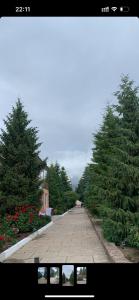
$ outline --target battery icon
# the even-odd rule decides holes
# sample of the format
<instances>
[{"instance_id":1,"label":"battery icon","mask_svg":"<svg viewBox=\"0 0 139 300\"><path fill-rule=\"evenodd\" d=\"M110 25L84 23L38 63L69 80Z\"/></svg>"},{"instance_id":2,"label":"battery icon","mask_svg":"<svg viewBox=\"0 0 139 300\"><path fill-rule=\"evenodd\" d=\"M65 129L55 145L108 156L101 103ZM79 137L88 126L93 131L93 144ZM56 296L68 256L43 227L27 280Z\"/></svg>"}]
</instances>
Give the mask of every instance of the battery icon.
<instances>
[{"instance_id":1,"label":"battery icon","mask_svg":"<svg viewBox=\"0 0 139 300\"><path fill-rule=\"evenodd\" d=\"M130 8L127 6L122 6L124 7L120 7L120 11L123 12L129 12Z\"/></svg>"}]
</instances>

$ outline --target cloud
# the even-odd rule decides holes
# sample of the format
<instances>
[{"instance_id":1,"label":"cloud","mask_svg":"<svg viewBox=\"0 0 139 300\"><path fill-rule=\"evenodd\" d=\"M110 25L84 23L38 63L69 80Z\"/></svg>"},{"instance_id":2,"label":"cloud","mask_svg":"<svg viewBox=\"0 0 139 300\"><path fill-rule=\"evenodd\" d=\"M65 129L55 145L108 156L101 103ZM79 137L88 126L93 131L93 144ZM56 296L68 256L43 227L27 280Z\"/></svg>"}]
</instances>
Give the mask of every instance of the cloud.
<instances>
[{"instance_id":1,"label":"cloud","mask_svg":"<svg viewBox=\"0 0 139 300\"><path fill-rule=\"evenodd\" d=\"M71 274L74 269L74 266L72 265L63 265L62 268L62 274L64 272L67 278L69 278Z\"/></svg>"},{"instance_id":2,"label":"cloud","mask_svg":"<svg viewBox=\"0 0 139 300\"><path fill-rule=\"evenodd\" d=\"M45 267L39 267L38 269L38 273L39 271L43 276L45 272Z\"/></svg>"},{"instance_id":3,"label":"cloud","mask_svg":"<svg viewBox=\"0 0 139 300\"><path fill-rule=\"evenodd\" d=\"M58 161L66 167L71 177L80 177L83 170L91 155L92 141L92 134L97 131L101 123L105 107L108 102L111 104L117 102L112 93L117 90L120 81L120 77L122 73L128 74L138 85L139 71L137 63L139 59L139 54L138 50L139 46L139 26L138 19L132 17L122 18L88 18L84 17L72 18L68 17L60 18L28 18L23 17L21 18L4 18L0 19L0 127L3 128L3 120L10 111L18 97L20 97L29 116L32 120L32 126L37 126L39 129L39 140L43 143L41 147L41 158L48 157L50 161Z\"/></svg>"},{"instance_id":4,"label":"cloud","mask_svg":"<svg viewBox=\"0 0 139 300\"><path fill-rule=\"evenodd\" d=\"M91 156L91 151L89 151L85 152L76 150L77 151L58 151L54 153L54 156L51 161L47 161L51 164L54 160L54 158L59 162L61 166L65 166L66 169L71 179L75 177L77 177L79 180L80 175L84 170L85 167L87 163L89 163Z\"/></svg>"}]
</instances>

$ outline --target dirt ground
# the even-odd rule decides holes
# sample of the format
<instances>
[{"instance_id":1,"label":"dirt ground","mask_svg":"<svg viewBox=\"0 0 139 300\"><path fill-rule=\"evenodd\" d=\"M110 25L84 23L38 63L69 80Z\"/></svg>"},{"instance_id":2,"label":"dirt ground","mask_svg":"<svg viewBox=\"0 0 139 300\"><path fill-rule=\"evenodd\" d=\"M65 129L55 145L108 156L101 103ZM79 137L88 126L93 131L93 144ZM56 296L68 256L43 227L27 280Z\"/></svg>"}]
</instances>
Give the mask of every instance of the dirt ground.
<instances>
[{"instance_id":1,"label":"dirt ground","mask_svg":"<svg viewBox=\"0 0 139 300\"><path fill-rule=\"evenodd\" d=\"M118 248L122 251L125 257L129 260L134 263L139 263L139 249L134 248L126 247L123 248L119 246Z\"/></svg>"}]
</instances>

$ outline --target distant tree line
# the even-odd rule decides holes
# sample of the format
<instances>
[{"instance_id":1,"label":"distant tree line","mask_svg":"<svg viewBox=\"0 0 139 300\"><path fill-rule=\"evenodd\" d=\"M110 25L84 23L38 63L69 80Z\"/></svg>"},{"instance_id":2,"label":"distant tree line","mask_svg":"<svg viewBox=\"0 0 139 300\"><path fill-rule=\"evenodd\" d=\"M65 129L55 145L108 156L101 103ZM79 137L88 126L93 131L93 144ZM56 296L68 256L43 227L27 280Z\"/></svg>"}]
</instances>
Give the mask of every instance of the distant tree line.
<instances>
[{"instance_id":1,"label":"distant tree line","mask_svg":"<svg viewBox=\"0 0 139 300\"><path fill-rule=\"evenodd\" d=\"M42 275L42 274L38 269L38 279L42 278L43 276L46 280L47 278L47 268L45 268L44 273L44 275Z\"/></svg>"},{"instance_id":2,"label":"distant tree line","mask_svg":"<svg viewBox=\"0 0 139 300\"><path fill-rule=\"evenodd\" d=\"M83 277L87 276L86 275L86 267L80 267L80 269L78 273L80 275Z\"/></svg>"},{"instance_id":3,"label":"distant tree line","mask_svg":"<svg viewBox=\"0 0 139 300\"><path fill-rule=\"evenodd\" d=\"M54 277L59 275L59 268L54 269L54 268L51 267L50 270L50 277Z\"/></svg>"},{"instance_id":4,"label":"distant tree line","mask_svg":"<svg viewBox=\"0 0 139 300\"><path fill-rule=\"evenodd\" d=\"M74 286L74 269L71 273L69 278L68 279L63 271L62 276L62 283L70 282L72 286L73 284Z\"/></svg>"},{"instance_id":5,"label":"distant tree line","mask_svg":"<svg viewBox=\"0 0 139 300\"><path fill-rule=\"evenodd\" d=\"M102 225L104 235L109 241L114 242L118 245L126 245L139 248L139 104L138 87L134 86L134 82L127 76L123 76L121 81L120 88L115 94L117 101L117 105L108 105L104 116L102 124L98 132L93 135L93 148L91 162L87 165L79 182L77 191L87 207L93 215L99 216L103 221Z\"/></svg>"},{"instance_id":6,"label":"distant tree line","mask_svg":"<svg viewBox=\"0 0 139 300\"><path fill-rule=\"evenodd\" d=\"M66 283L67 279L67 278L64 272L62 274L62 283Z\"/></svg>"},{"instance_id":7,"label":"distant tree line","mask_svg":"<svg viewBox=\"0 0 139 300\"><path fill-rule=\"evenodd\" d=\"M47 166L46 182L48 186L49 192L49 198L50 206L53 207L56 214L60 214L76 205L75 204L75 200L76 201L78 196L77 193L72 190L72 185L64 167L60 167L60 166L57 162L54 164L49 165L51 166Z\"/></svg>"}]
</instances>

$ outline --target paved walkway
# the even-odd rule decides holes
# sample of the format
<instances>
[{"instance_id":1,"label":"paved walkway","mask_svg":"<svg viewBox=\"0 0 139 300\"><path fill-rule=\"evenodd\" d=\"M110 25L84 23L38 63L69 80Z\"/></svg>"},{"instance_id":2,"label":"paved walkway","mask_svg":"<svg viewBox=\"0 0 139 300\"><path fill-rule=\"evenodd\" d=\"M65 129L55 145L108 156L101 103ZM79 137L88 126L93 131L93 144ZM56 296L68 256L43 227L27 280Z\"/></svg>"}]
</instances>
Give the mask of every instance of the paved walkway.
<instances>
[{"instance_id":1,"label":"paved walkway","mask_svg":"<svg viewBox=\"0 0 139 300\"><path fill-rule=\"evenodd\" d=\"M38 279L38 283L41 284L47 284L47 279L43 277L42 277Z\"/></svg>"},{"instance_id":2,"label":"paved walkway","mask_svg":"<svg viewBox=\"0 0 139 300\"><path fill-rule=\"evenodd\" d=\"M99 239L84 208L74 208L69 212L65 216L53 219L54 224L47 229L43 234L36 238L31 241L25 245L8 258L5 262L22 262L27 263L34 262L34 257L39 257L41 263L89 263L110 262Z\"/></svg>"}]
</instances>

